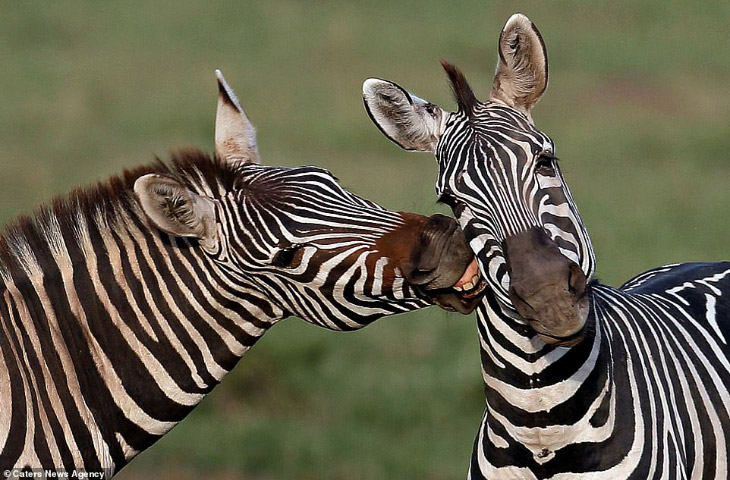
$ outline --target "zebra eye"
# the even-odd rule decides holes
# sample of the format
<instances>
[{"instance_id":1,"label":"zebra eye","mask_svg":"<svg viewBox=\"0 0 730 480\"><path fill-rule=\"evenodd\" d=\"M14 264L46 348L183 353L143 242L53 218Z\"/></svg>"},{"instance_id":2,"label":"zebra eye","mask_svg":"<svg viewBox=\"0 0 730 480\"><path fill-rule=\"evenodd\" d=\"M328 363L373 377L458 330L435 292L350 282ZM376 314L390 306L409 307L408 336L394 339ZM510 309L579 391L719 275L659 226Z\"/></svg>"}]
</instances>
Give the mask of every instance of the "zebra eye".
<instances>
[{"instance_id":1,"label":"zebra eye","mask_svg":"<svg viewBox=\"0 0 730 480\"><path fill-rule=\"evenodd\" d=\"M539 153L535 161L535 171L542 174L549 175L554 174L555 170L555 164L554 162L556 159L551 152L544 151Z\"/></svg>"},{"instance_id":2,"label":"zebra eye","mask_svg":"<svg viewBox=\"0 0 730 480\"><path fill-rule=\"evenodd\" d=\"M296 268L303 257L304 251L304 244L295 244L280 249L274 256L271 263L274 266L282 268Z\"/></svg>"},{"instance_id":3,"label":"zebra eye","mask_svg":"<svg viewBox=\"0 0 730 480\"><path fill-rule=\"evenodd\" d=\"M466 206L461 202L454 196L449 193L445 192L440 195L438 199L438 203L444 204L450 207L452 211L458 218L461 214Z\"/></svg>"},{"instance_id":4,"label":"zebra eye","mask_svg":"<svg viewBox=\"0 0 730 480\"><path fill-rule=\"evenodd\" d=\"M457 201L455 197L452 194L445 192L438 197L437 203L441 203L453 208L455 205Z\"/></svg>"}]
</instances>

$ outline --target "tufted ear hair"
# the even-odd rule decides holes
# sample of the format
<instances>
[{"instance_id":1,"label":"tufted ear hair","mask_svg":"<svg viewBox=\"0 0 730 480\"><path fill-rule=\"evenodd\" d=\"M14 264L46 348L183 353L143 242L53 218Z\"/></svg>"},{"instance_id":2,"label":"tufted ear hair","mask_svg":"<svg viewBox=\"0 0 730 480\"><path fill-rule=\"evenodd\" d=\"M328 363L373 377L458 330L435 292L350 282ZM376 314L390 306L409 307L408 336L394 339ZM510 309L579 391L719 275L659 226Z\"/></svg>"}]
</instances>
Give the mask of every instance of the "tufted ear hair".
<instances>
[{"instance_id":1,"label":"tufted ear hair","mask_svg":"<svg viewBox=\"0 0 730 480\"><path fill-rule=\"evenodd\" d=\"M247 163L260 163L255 130L241 106L235 94L224 78L221 70L216 70L219 94L217 108L215 127L215 146L216 154L222 159Z\"/></svg>"},{"instance_id":2,"label":"tufted ear hair","mask_svg":"<svg viewBox=\"0 0 730 480\"><path fill-rule=\"evenodd\" d=\"M519 110L531 119L530 111L540 98L547 87L548 81L548 65L546 49L542 38L536 26L525 16L519 13L513 15L506 23L500 35L498 48L499 58L493 82L491 101L499 102Z\"/></svg>"},{"instance_id":3,"label":"tufted ear hair","mask_svg":"<svg viewBox=\"0 0 730 480\"><path fill-rule=\"evenodd\" d=\"M363 83L363 99L365 107L371 119L386 137L406 150L431 152L435 152L438 141L443 131L443 121L446 117L446 113L438 107L410 93L395 83L370 77Z\"/></svg>"},{"instance_id":4,"label":"tufted ear hair","mask_svg":"<svg viewBox=\"0 0 730 480\"><path fill-rule=\"evenodd\" d=\"M213 200L208 197L196 194L171 177L154 174L147 174L137 179L134 185L134 191L145 214L154 225L161 230L175 237L198 238L204 247L213 248L217 242L217 232L215 218L215 209Z\"/></svg>"}]
</instances>

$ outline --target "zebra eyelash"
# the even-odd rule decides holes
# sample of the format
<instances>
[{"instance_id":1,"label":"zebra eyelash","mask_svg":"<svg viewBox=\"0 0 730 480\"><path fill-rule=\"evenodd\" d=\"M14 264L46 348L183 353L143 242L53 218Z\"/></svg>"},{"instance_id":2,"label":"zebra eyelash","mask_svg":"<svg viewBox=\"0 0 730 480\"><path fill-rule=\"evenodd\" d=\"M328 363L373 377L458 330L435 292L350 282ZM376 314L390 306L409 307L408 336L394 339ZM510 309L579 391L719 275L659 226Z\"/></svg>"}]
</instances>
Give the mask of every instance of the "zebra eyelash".
<instances>
[{"instance_id":1,"label":"zebra eyelash","mask_svg":"<svg viewBox=\"0 0 730 480\"><path fill-rule=\"evenodd\" d=\"M558 162L558 158L552 152L548 151L543 151L536 154L535 165L535 171L539 173L553 174L556 166Z\"/></svg>"}]
</instances>

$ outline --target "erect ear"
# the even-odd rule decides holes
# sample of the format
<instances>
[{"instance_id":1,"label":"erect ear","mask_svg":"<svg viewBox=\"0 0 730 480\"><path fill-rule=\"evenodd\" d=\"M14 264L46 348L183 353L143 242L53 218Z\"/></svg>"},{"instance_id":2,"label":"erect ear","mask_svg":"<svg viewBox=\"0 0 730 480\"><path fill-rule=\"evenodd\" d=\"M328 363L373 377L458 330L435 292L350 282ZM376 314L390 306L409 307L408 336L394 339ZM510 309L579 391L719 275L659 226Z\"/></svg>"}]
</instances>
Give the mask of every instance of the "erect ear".
<instances>
[{"instance_id":1,"label":"erect ear","mask_svg":"<svg viewBox=\"0 0 730 480\"><path fill-rule=\"evenodd\" d=\"M491 100L505 104L522 112L530 118L530 110L540 98L548 85L548 65L546 49L540 33L534 24L525 16L521 14L515 14L506 22L499 39L499 59L494 79Z\"/></svg>"},{"instance_id":2,"label":"erect ear","mask_svg":"<svg viewBox=\"0 0 730 480\"><path fill-rule=\"evenodd\" d=\"M255 130L245 113L233 91L228 84L220 70L216 70L219 93L215 126L215 149L218 156L223 159L231 161L239 161L245 163L260 163Z\"/></svg>"},{"instance_id":3,"label":"erect ear","mask_svg":"<svg viewBox=\"0 0 730 480\"><path fill-rule=\"evenodd\" d=\"M371 78L365 81L363 85L363 98L366 109L371 119L388 138L406 150L435 152L437 144L443 130L442 121L446 116L446 112L434 105L409 93L397 84L383 80Z\"/></svg>"},{"instance_id":4,"label":"erect ear","mask_svg":"<svg viewBox=\"0 0 730 480\"><path fill-rule=\"evenodd\" d=\"M134 185L134 190L144 212L152 223L161 230L173 236L198 238L206 247L213 247L217 240L214 202L208 197L199 195L193 192L172 178L155 174L147 174L137 179Z\"/></svg>"}]
</instances>

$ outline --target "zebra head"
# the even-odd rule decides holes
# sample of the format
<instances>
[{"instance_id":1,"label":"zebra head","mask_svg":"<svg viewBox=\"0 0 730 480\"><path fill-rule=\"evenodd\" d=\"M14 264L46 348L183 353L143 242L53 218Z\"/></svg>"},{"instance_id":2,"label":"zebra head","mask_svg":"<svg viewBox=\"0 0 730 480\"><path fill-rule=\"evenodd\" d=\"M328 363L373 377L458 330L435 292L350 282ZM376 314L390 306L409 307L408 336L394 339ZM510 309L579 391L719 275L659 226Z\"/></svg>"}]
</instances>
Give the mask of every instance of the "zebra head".
<instances>
[{"instance_id":1,"label":"zebra head","mask_svg":"<svg viewBox=\"0 0 730 480\"><path fill-rule=\"evenodd\" d=\"M485 102L478 101L461 71L447 62L442 62L458 105L458 111L451 113L411 94L392 82L376 79L366 79L363 88L364 103L371 119L387 137L406 150L433 152L437 157L439 172L436 191L441 201L450 205L465 231L491 289L505 309L518 313L546 342L567 344L579 340L588 315L587 281L593 276L595 260L590 240L558 165L552 140L535 127L530 111L548 86L548 67L546 49L539 31L527 17L517 13L506 22L499 39L499 57L490 98Z\"/></svg>"},{"instance_id":2,"label":"zebra head","mask_svg":"<svg viewBox=\"0 0 730 480\"><path fill-rule=\"evenodd\" d=\"M134 189L144 214L153 225L173 239L192 239L218 267L227 289L252 291L273 302L274 317L298 316L312 323L336 330L350 330L362 327L382 316L413 310L435 303L448 310L470 313L479 301L474 275L478 272L475 259L461 230L453 219L439 214L430 217L391 211L346 191L328 171L315 167L284 168L261 165L253 127L222 75L218 70L219 97L215 131L216 159L207 159L214 168L198 163L180 167L171 174L147 173L136 180ZM464 291L463 285L470 283L470 291Z\"/></svg>"}]
</instances>

